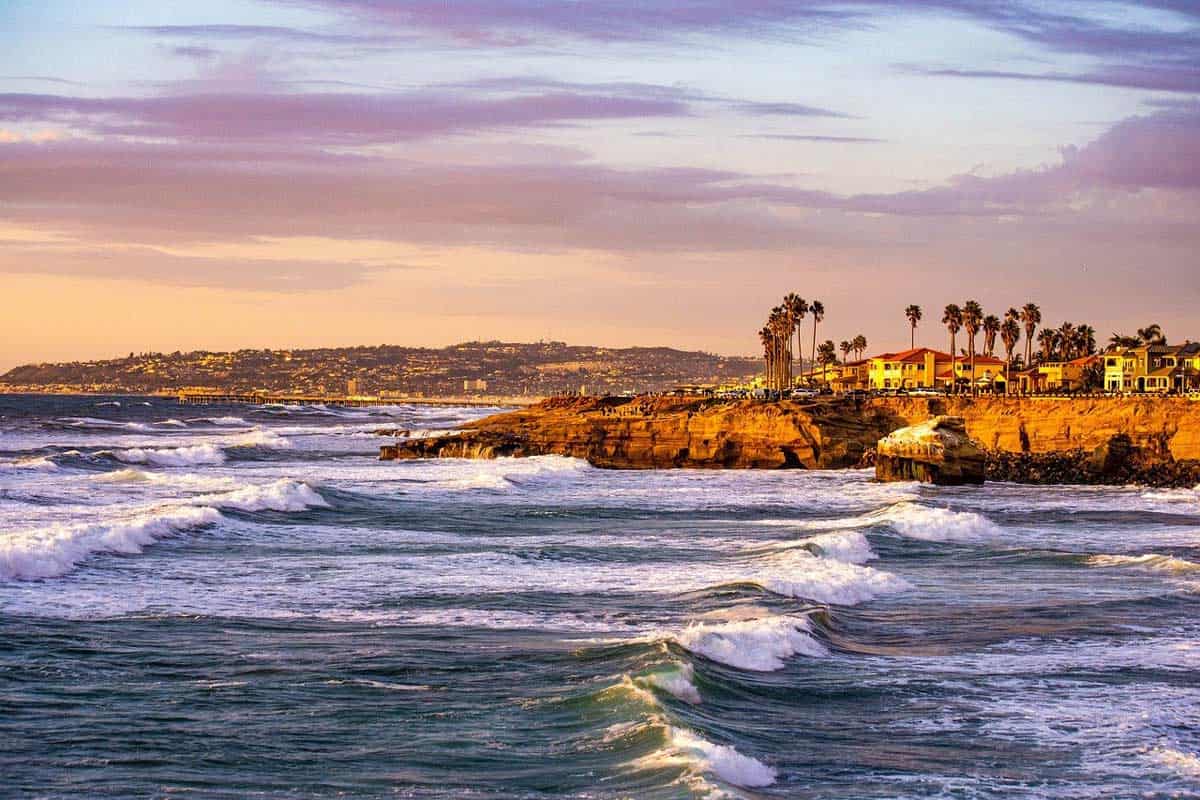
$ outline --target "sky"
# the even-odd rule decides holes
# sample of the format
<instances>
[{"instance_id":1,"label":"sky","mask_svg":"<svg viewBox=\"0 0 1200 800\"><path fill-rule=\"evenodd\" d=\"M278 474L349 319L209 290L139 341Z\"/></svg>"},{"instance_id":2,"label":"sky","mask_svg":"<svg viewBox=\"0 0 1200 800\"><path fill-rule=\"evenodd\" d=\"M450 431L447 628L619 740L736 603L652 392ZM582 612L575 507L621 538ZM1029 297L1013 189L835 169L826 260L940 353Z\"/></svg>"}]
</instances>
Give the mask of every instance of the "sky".
<instances>
[{"instance_id":1,"label":"sky","mask_svg":"<svg viewBox=\"0 0 1200 800\"><path fill-rule=\"evenodd\" d=\"M1200 3L1195 0L810 0L209 0L205 2L0 0L0 371L21 363L109 357L144 351L393 344L436 346L477 339L669 346L751 356L769 308L791 291L827 307L819 338L868 337L871 352L907 346L909 303L925 308L919 342L946 349L941 307L977 298L989 313L1037 301L1047 323L1091 323L1102 336L1160 322L1171 340L1200 339Z\"/></svg>"}]
</instances>

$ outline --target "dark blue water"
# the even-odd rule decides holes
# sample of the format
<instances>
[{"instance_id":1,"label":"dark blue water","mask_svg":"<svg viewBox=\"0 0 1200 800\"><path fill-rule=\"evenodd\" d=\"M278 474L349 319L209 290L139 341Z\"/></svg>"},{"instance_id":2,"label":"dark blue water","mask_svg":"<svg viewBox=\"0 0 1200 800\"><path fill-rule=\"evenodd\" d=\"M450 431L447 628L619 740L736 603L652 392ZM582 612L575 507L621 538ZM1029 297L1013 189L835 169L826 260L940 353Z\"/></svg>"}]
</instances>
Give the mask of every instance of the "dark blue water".
<instances>
[{"instance_id":1,"label":"dark blue water","mask_svg":"<svg viewBox=\"0 0 1200 800\"><path fill-rule=\"evenodd\" d=\"M1200 797L1200 491L991 485L962 491L875 482L864 472L610 472L567 459L379 463L374 428L450 429L487 410L404 407L370 410L179 406L162 398L0 398L0 797L821 798Z\"/></svg>"}]
</instances>

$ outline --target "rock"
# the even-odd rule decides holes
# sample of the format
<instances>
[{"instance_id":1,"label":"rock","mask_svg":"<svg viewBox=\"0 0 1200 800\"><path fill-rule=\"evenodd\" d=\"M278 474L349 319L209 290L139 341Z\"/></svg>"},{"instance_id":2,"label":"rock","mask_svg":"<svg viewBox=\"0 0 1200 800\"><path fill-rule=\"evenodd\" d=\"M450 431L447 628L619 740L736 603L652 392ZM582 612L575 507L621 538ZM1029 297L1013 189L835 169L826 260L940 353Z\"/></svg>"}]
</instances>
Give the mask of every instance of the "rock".
<instances>
[{"instance_id":1,"label":"rock","mask_svg":"<svg viewBox=\"0 0 1200 800\"><path fill-rule=\"evenodd\" d=\"M598 467L623 469L688 468L827 469L855 467L879 438L905 422L883 408L861 409L849 401L722 402L695 398L557 398L532 407L489 417L474 423L465 431L434 437L401 439L381 449L381 460L439 457L475 457L559 455L581 458Z\"/></svg>"},{"instance_id":2,"label":"rock","mask_svg":"<svg viewBox=\"0 0 1200 800\"><path fill-rule=\"evenodd\" d=\"M875 456L876 478L881 481L918 481L942 485L984 484L986 463L984 453L967 435L963 418L940 415L921 423L892 432L877 443Z\"/></svg>"}]
</instances>

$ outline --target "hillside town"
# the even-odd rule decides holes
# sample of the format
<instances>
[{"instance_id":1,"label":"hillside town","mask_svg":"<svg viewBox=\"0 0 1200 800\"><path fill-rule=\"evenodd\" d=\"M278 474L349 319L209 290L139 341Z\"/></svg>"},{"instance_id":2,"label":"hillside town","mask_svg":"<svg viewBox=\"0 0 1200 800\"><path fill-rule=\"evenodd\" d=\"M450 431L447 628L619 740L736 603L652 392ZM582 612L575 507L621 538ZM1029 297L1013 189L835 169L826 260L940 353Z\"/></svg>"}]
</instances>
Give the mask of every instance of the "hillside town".
<instances>
[{"instance_id":1,"label":"hillside town","mask_svg":"<svg viewBox=\"0 0 1200 800\"><path fill-rule=\"evenodd\" d=\"M302 395L333 395L391 397L541 397L559 394L612 394L665 391L681 384L708 385L750 382L758 368L757 360L658 347L611 348L567 345L561 342L516 343L491 341L469 342L438 349L392 346L281 350L251 349L228 352L129 353L128 357L101 361L32 364L15 368L0 376L0 391L151 393L175 393L190 389L229 392L261 391Z\"/></svg>"}]
</instances>

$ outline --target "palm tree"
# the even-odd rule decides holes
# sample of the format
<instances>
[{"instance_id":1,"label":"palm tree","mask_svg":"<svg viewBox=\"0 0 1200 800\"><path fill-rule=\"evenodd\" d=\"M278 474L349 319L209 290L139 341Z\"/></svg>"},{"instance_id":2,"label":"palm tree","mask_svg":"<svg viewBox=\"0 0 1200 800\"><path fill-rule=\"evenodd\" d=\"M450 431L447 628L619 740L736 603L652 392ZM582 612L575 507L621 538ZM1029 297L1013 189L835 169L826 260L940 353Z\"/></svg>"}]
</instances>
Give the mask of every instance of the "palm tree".
<instances>
[{"instance_id":1,"label":"palm tree","mask_svg":"<svg viewBox=\"0 0 1200 800\"><path fill-rule=\"evenodd\" d=\"M847 360L850 353L854 348L854 347L851 341L844 340L839 344L839 349L842 354L843 361Z\"/></svg>"},{"instance_id":2,"label":"palm tree","mask_svg":"<svg viewBox=\"0 0 1200 800\"><path fill-rule=\"evenodd\" d=\"M1076 330L1076 351L1081 356L1090 356L1095 354L1097 348L1096 333L1094 328L1087 324L1082 324Z\"/></svg>"},{"instance_id":3,"label":"palm tree","mask_svg":"<svg viewBox=\"0 0 1200 800\"><path fill-rule=\"evenodd\" d=\"M951 373L952 385L957 392L957 358L955 344L957 334L961 328L963 320L962 310L957 305L952 303L945 307L942 321L946 326L950 334L950 351L952 358L952 368Z\"/></svg>"},{"instance_id":4,"label":"palm tree","mask_svg":"<svg viewBox=\"0 0 1200 800\"><path fill-rule=\"evenodd\" d=\"M976 336L980 328L983 316L982 306L975 300L967 300L962 309L963 325L967 332L970 362L970 382L972 394L976 393L975 374L975 355L976 351L975 344Z\"/></svg>"},{"instance_id":5,"label":"palm tree","mask_svg":"<svg viewBox=\"0 0 1200 800\"><path fill-rule=\"evenodd\" d=\"M922 310L920 306L915 304L910 304L905 310L905 315L909 322L911 331L911 337L910 348L915 350L915 332L922 317Z\"/></svg>"},{"instance_id":6,"label":"palm tree","mask_svg":"<svg viewBox=\"0 0 1200 800\"><path fill-rule=\"evenodd\" d=\"M984 333L984 353L990 357L994 357L996 340L1001 328L1001 322L999 318L994 315L987 315L982 322L982 329Z\"/></svg>"},{"instance_id":7,"label":"palm tree","mask_svg":"<svg viewBox=\"0 0 1200 800\"><path fill-rule=\"evenodd\" d=\"M1160 324L1152 323L1146 327L1138 329L1137 334L1141 344L1154 345L1164 345L1168 342L1163 334Z\"/></svg>"},{"instance_id":8,"label":"palm tree","mask_svg":"<svg viewBox=\"0 0 1200 800\"><path fill-rule=\"evenodd\" d=\"M797 347L796 352L796 359L798 367L802 370L803 358L800 340L800 329L801 323L808 311L808 302L795 293L789 293L784 298L783 303L792 318ZM792 338L789 334L789 349ZM789 372L789 385L791 382L791 377Z\"/></svg>"},{"instance_id":9,"label":"palm tree","mask_svg":"<svg viewBox=\"0 0 1200 800\"><path fill-rule=\"evenodd\" d=\"M861 360L863 354L869 345L866 338L863 334L858 334L853 339L851 343L852 349L856 351L856 358Z\"/></svg>"},{"instance_id":10,"label":"palm tree","mask_svg":"<svg viewBox=\"0 0 1200 800\"><path fill-rule=\"evenodd\" d=\"M772 386L773 380L772 368L773 354L773 336L769 326L764 326L759 333L759 337L764 349L765 371L765 382L768 387Z\"/></svg>"},{"instance_id":11,"label":"palm tree","mask_svg":"<svg viewBox=\"0 0 1200 800\"><path fill-rule=\"evenodd\" d=\"M1006 351L1005 378L1006 393L1010 384L1010 371L1013 359L1013 352L1020 337L1021 329L1019 322L1019 313L1011 307L1005 315L1005 319L1001 325L1000 335Z\"/></svg>"},{"instance_id":12,"label":"palm tree","mask_svg":"<svg viewBox=\"0 0 1200 800\"><path fill-rule=\"evenodd\" d=\"M823 381L827 381L827 369L829 365L837 363L836 350L834 343L829 339L822 343L818 349L818 359L823 368Z\"/></svg>"},{"instance_id":13,"label":"palm tree","mask_svg":"<svg viewBox=\"0 0 1200 800\"><path fill-rule=\"evenodd\" d=\"M1038 333L1037 342L1041 349L1041 359L1043 363L1052 360L1054 352L1058 344L1059 333L1051 329L1045 328Z\"/></svg>"},{"instance_id":14,"label":"palm tree","mask_svg":"<svg viewBox=\"0 0 1200 800\"><path fill-rule=\"evenodd\" d=\"M1060 349L1060 356L1062 361L1067 361L1073 358L1076 338L1076 330L1074 325L1070 322L1063 322L1057 332L1057 344Z\"/></svg>"},{"instance_id":15,"label":"palm tree","mask_svg":"<svg viewBox=\"0 0 1200 800\"><path fill-rule=\"evenodd\" d=\"M1026 341L1026 350L1024 362L1027 367L1032 361L1032 350L1035 332L1042 319L1040 308L1035 304L1031 302L1024 305L1020 312L1020 320L1023 324Z\"/></svg>"},{"instance_id":16,"label":"palm tree","mask_svg":"<svg viewBox=\"0 0 1200 800\"><path fill-rule=\"evenodd\" d=\"M1141 340L1136 336L1131 336L1113 332L1109 340L1108 350L1121 350L1128 349L1139 346Z\"/></svg>"},{"instance_id":17,"label":"palm tree","mask_svg":"<svg viewBox=\"0 0 1200 800\"><path fill-rule=\"evenodd\" d=\"M814 300L809 305L809 312L811 313L813 322L813 338L812 342L813 346L812 353L815 361L817 340L817 326L824 319L825 309L822 302L818 300ZM815 363L812 370L815 371Z\"/></svg>"}]
</instances>

